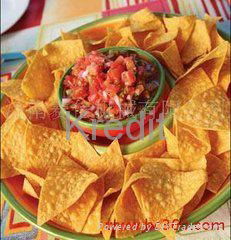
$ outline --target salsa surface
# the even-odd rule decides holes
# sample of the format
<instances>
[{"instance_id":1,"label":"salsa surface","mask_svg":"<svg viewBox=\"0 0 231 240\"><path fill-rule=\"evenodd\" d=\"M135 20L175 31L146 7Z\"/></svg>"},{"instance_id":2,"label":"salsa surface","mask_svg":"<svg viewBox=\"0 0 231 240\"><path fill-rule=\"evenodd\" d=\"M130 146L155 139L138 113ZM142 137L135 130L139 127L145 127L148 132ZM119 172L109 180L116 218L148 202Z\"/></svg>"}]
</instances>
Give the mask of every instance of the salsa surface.
<instances>
[{"instance_id":1,"label":"salsa surface","mask_svg":"<svg viewBox=\"0 0 231 240\"><path fill-rule=\"evenodd\" d=\"M159 73L155 65L145 60L132 51L120 52L110 51L106 53L101 53L98 51L92 51L86 56L78 59L72 68L70 74L65 77L63 84L63 96L62 103L65 109L70 112L75 116L81 115L84 120L91 121L96 120L102 122L109 120L120 120L125 119L139 112L155 94L159 85Z\"/></svg>"}]
</instances>

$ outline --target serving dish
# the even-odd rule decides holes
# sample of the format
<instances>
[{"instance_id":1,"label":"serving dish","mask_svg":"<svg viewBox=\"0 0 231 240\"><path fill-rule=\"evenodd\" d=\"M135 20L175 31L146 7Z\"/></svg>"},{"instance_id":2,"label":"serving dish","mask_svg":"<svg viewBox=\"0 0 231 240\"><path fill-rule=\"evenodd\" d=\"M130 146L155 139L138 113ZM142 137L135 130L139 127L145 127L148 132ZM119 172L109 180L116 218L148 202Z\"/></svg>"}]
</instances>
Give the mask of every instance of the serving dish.
<instances>
[{"instance_id":1,"label":"serving dish","mask_svg":"<svg viewBox=\"0 0 231 240\"><path fill-rule=\"evenodd\" d=\"M6 180L2 181L2 191L5 197L12 206L14 208L28 221L37 226L36 223L36 219L34 209L35 211L35 207L33 203L29 197L28 198L21 193L17 191L18 190L14 187L18 184L14 184L20 182L20 177L14 181ZM214 211L222 205L226 201L230 198L230 185L228 180L224 185L222 189L215 195L207 193L203 200L202 205L192 212L189 217L187 217L188 222L193 223L199 221ZM80 234L75 234L61 230L48 224L44 224L43 226L39 228L57 237L65 239L101 239L101 237L96 237L88 236ZM144 233L137 236L136 239L160 239L162 236L162 234L158 232L151 232L147 233ZM131 147L132 146L128 144L124 149L124 153L129 153ZM166 123L171 123L171 114L165 119ZM91 24L98 24L104 22L103 20L101 20ZM93 25L88 24L84 27L89 27ZM137 145L137 151L141 149ZM110 18L104 20L106 21L110 21ZM149 145L150 143L146 144ZM119 18L119 16L116 17Z\"/></svg>"}]
</instances>

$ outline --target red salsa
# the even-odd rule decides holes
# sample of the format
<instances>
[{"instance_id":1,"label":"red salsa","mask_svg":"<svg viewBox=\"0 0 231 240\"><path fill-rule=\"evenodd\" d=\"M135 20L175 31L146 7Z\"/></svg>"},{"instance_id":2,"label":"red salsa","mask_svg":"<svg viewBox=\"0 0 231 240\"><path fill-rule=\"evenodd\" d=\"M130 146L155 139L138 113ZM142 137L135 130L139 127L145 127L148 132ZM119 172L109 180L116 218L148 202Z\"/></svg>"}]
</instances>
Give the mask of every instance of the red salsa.
<instances>
[{"instance_id":1,"label":"red salsa","mask_svg":"<svg viewBox=\"0 0 231 240\"><path fill-rule=\"evenodd\" d=\"M159 85L159 74L156 66L145 60L132 51L120 52L114 52L101 53L97 51L93 51L86 56L78 59L72 68L70 74L65 77L63 84L63 96L62 103L65 109L69 111L76 116L81 115L85 117L81 118L89 121L96 120L105 121L114 119L121 120L139 112L155 94Z\"/></svg>"}]
</instances>

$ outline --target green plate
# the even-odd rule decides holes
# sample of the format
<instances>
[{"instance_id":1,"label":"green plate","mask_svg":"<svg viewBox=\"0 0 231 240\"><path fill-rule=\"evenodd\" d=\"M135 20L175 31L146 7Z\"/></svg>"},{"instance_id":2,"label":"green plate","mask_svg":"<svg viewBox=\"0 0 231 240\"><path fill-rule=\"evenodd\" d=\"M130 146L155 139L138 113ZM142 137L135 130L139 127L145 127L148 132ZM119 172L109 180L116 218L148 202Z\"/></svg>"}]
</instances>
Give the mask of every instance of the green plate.
<instances>
[{"instance_id":1,"label":"green plate","mask_svg":"<svg viewBox=\"0 0 231 240\"><path fill-rule=\"evenodd\" d=\"M67 240L89 240L104 239L100 236L91 236L83 234L73 233L68 232L57 228L53 226L48 224L44 224L43 226L38 226L36 223L36 216L29 211L22 205L17 201L15 197L4 182L5 181L1 181L1 190L5 198L12 208L14 208L22 217L33 225L42 230L58 238L61 238ZM230 184L228 181L223 188L214 196L210 197L208 201L198 208L191 213L187 220L190 223L194 223L198 222L215 211L222 205L230 198ZM124 14L97 20L93 22L82 26L73 30L73 31L77 31L92 27L100 24L119 19L128 15ZM141 240L155 240L160 239L164 236L160 232L154 231L153 232L143 233L136 236L136 239ZM131 151L131 148L135 147L138 150L142 149L139 144L136 145L137 142L131 143L126 151L127 153ZM229 40L229 34L221 29L218 28L219 32L224 39ZM156 13L157 15L169 17L175 16L175 14ZM149 139L145 139L148 141L144 141L143 146L150 146ZM171 113L166 121L171 124ZM133 238L125 238L128 239L135 239ZM24 64L24 68L27 66Z\"/></svg>"}]
</instances>

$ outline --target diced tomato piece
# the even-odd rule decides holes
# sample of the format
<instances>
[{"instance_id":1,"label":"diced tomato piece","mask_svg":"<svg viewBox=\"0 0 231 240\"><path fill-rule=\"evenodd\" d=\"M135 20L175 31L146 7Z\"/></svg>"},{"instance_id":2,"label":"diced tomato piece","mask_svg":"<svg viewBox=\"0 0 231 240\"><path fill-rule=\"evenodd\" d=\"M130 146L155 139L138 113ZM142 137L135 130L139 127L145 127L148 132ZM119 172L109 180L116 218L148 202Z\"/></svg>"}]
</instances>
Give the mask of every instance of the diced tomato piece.
<instances>
[{"instance_id":1,"label":"diced tomato piece","mask_svg":"<svg viewBox=\"0 0 231 240\"><path fill-rule=\"evenodd\" d=\"M124 58L124 60L127 70L136 71L136 67L134 62L131 57L128 57Z\"/></svg>"},{"instance_id":2,"label":"diced tomato piece","mask_svg":"<svg viewBox=\"0 0 231 240\"><path fill-rule=\"evenodd\" d=\"M113 95L119 92L120 88L120 86L112 84L110 84L106 87L105 91L112 95Z\"/></svg>"},{"instance_id":3,"label":"diced tomato piece","mask_svg":"<svg viewBox=\"0 0 231 240\"><path fill-rule=\"evenodd\" d=\"M131 86L136 82L136 78L133 71L129 70L130 71L124 71L122 74L122 80L126 86Z\"/></svg>"},{"instance_id":4,"label":"diced tomato piece","mask_svg":"<svg viewBox=\"0 0 231 240\"><path fill-rule=\"evenodd\" d=\"M111 68L115 68L120 65L124 65L124 57L122 56L118 56L116 60L111 64Z\"/></svg>"},{"instance_id":5,"label":"diced tomato piece","mask_svg":"<svg viewBox=\"0 0 231 240\"><path fill-rule=\"evenodd\" d=\"M75 99L82 98L82 99L88 96L88 91L87 93L86 89L82 88L75 88L73 89L72 98Z\"/></svg>"},{"instance_id":6,"label":"diced tomato piece","mask_svg":"<svg viewBox=\"0 0 231 240\"><path fill-rule=\"evenodd\" d=\"M114 68L111 68L108 72L109 79L110 77L115 83L119 83L121 79L121 75L122 73L125 69L126 68L122 65L118 65Z\"/></svg>"}]
</instances>

